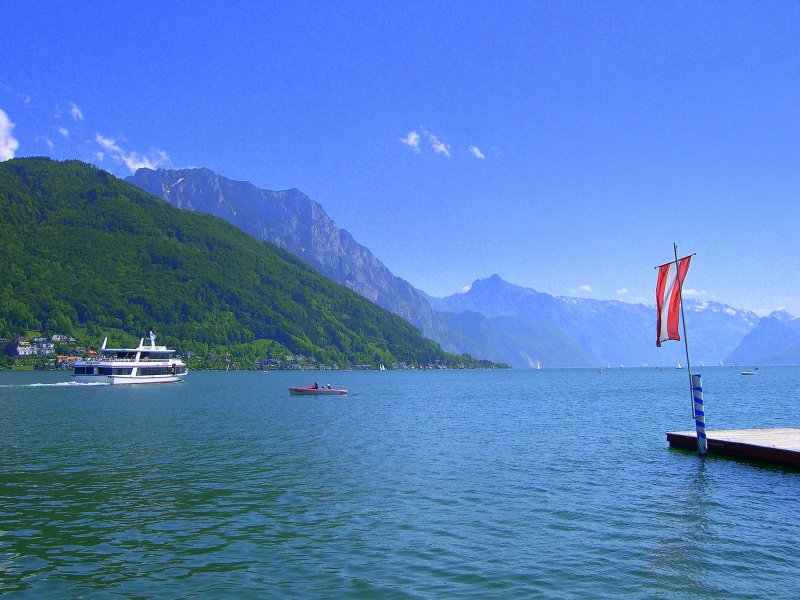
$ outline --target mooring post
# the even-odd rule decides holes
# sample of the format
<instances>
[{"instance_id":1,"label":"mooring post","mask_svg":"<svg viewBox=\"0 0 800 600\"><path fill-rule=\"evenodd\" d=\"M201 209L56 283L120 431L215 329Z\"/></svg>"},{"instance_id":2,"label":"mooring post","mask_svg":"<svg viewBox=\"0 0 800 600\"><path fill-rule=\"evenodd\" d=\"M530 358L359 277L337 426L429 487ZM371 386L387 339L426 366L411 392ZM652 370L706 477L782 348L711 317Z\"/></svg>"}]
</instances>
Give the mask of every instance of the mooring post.
<instances>
[{"instance_id":1,"label":"mooring post","mask_svg":"<svg viewBox=\"0 0 800 600\"><path fill-rule=\"evenodd\" d=\"M696 426L697 442L699 454L704 456L707 452L707 441L705 427L705 416L701 374L693 374L691 377L694 412L694 417Z\"/></svg>"}]
</instances>

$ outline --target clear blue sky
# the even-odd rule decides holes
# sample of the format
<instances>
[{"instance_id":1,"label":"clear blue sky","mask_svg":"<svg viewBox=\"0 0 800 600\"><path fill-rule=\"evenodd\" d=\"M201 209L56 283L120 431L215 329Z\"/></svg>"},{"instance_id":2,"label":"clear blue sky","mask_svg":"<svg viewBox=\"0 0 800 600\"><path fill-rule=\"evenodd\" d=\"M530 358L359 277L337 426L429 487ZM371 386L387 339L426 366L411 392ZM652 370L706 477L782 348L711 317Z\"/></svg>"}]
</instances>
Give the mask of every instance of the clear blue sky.
<instances>
[{"instance_id":1,"label":"clear blue sky","mask_svg":"<svg viewBox=\"0 0 800 600\"><path fill-rule=\"evenodd\" d=\"M211 168L223 175L271 189L299 188L324 206L331 216L400 276L433 295L454 294L475 279L498 273L510 282L553 294L653 302L656 265L671 258L673 240L683 253L697 252L685 285L695 296L765 313L781 308L800 314L800 2L356 2L150 3L1 1L0 157L37 155L88 160L122 177L138 165Z\"/></svg>"}]
</instances>

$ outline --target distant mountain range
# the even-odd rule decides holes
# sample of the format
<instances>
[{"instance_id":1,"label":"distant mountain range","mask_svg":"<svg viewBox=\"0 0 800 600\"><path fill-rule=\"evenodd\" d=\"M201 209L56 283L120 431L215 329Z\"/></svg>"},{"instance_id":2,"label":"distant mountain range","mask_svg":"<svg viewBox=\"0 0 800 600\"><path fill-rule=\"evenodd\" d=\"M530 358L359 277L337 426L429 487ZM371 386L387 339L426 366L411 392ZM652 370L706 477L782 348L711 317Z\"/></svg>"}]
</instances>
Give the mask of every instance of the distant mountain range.
<instances>
[{"instance_id":1,"label":"distant mountain range","mask_svg":"<svg viewBox=\"0 0 800 600\"><path fill-rule=\"evenodd\" d=\"M432 298L396 276L367 249L334 223L322 206L298 190L273 191L260 189L250 183L230 180L207 169L157 170L141 169L126 180L182 209L209 213L223 218L260 240L269 240L294 254L320 272L407 320L449 352L464 353L518 367L574 367L672 365L683 358L683 344L671 343L656 349L654 308L639 304L555 296L510 284L497 275L475 282L468 292L443 298ZM691 355L695 364L742 363L800 363L800 321L783 314L761 320L756 314L717 303L687 300L685 304Z\"/></svg>"},{"instance_id":2,"label":"distant mountain range","mask_svg":"<svg viewBox=\"0 0 800 600\"><path fill-rule=\"evenodd\" d=\"M496 350L485 356L505 356L504 361L516 366L614 366L670 365L675 363L684 355L683 344L666 344L659 348L655 346L655 309L641 304L553 296L507 283L496 274L489 278L475 281L468 292L431 300L438 310L445 311L447 325L475 343L474 347L464 347L467 353L490 347ZM686 300L685 307L691 354L697 364L717 364L728 356L760 320L756 314L715 303Z\"/></svg>"},{"instance_id":3,"label":"distant mountain range","mask_svg":"<svg viewBox=\"0 0 800 600\"><path fill-rule=\"evenodd\" d=\"M761 319L756 326L744 337L739 345L729 356L727 360L740 364L800 364L800 319L795 319L787 313L780 311Z\"/></svg>"}]
</instances>

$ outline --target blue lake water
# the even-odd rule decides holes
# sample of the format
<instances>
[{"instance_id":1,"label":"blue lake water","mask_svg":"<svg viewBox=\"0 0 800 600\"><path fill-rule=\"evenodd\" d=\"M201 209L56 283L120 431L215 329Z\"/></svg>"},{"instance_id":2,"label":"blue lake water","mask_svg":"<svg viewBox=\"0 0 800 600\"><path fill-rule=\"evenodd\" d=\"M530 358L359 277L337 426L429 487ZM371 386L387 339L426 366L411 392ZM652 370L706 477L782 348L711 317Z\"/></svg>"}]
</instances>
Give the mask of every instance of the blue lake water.
<instances>
[{"instance_id":1,"label":"blue lake water","mask_svg":"<svg viewBox=\"0 0 800 600\"><path fill-rule=\"evenodd\" d=\"M800 471L669 450L664 432L693 429L687 371L639 369L509 371L240 373L191 372L183 384L127 387L70 384L68 373L0 373L0 595L14 597L107 597L588 598L625 596L635 598L800 598ZM762 368L756 377L742 377L737 369L715 367L703 370L708 429L800 426L800 367ZM287 386L314 382L350 388L349 397L289 397Z\"/></svg>"}]
</instances>

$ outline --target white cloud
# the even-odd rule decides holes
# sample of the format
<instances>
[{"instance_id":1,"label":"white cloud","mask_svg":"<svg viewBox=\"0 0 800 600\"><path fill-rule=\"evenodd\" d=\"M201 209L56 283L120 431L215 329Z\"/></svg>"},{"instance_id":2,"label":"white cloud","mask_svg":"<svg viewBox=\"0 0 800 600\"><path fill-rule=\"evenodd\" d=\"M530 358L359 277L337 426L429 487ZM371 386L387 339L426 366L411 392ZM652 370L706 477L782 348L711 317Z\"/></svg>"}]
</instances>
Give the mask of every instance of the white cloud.
<instances>
[{"instance_id":1,"label":"white cloud","mask_svg":"<svg viewBox=\"0 0 800 600\"><path fill-rule=\"evenodd\" d=\"M74 103L70 103L70 113L75 121L80 121L84 120L84 116L81 109Z\"/></svg>"},{"instance_id":2,"label":"white cloud","mask_svg":"<svg viewBox=\"0 0 800 600\"><path fill-rule=\"evenodd\" d=\"M105 137L98 132L95 137L95 142L101 146L107 155L120 164L125 164L132 173L141 168L156 169L163 166L167 166L172 162L165 150L151 149L144 154L134 151L127 152L118 145L114 139Z\"/></svg>"},{"instance_id":3,"label":"white cloud","mask_svg":"<svg viewBox=\"0 0 800 600\"><path fill-rule=\"evenodd\" d=\"M58 127L57 129L59 134L66 138L69 137L70 133L68 129L64 127Z\"/></svg>"},{"instance_id":4,"label":"white cloud","mask_svg":"<svg viewBox=\"0 0 800 600\"><path fill-rule=\"evenodd\" d=\"M420 135L417 131L411 130L405 138L401 138L400 142L410 147L415 153L419 153L421 151L420 146Z\"/></svg>"},{"instance_id":5,"label":"white cloud","mask_svg":"<svg viewBox=\"0 0 800 600\"><path fill-rule=\"evenodd\" d=\"M583 292L587 292L588 293L593 292L593 290L592 286L588 284L584 284L579 287L579 290Z\"/></svg>"},{"instance_id":6,"label":"white cloud","mask_svg":"<svg viewBox=\"0 0 800 600\"><path fill-rule=\"evenodd\" d=\"M428 134L428 138L431 144L432 148L436 153L441 154L449 158L451 156L449 146L443 142L439 140L436 136L432 134Z\"/></svg>"},{"instance_id":7,"label":"white cloud","mask_svg":"<svg viewBox=\"0 0 800 600\"><path fill-rule=\"evenodd\" d=\"M430 148L434 153L442 155L448 158L452 158L452 147L444 141L438 136L429 132L423 125L415 130L411 130L407 135L399 140L403 144L411 148L414 153L418 154L422 152L425 141L430 144ZM479 147L472 145L468 147L468 152L475 158L483 161L486 157Z\"/></svg>"},{"instance_id":8,"label":"white cloud","mask_svg":"<svg viewBox=\"0 0 800 600\"><path fill-rule=\"evenodd\" d=\"M693 298L704 296L708 293L704 290L700 290L689 288L682 288L682 295L685 297L695 297Z\"/></svg>"},{"instance_id":9,"label":"white cloud","mask_svg":"<svg viewBox=\"0 0 800 600\"><path fill-rule=\"evenodd\" d=\"M17 139L13 137L12 133L15 125L8 117L4 111L0 108L0 162L13 158L18 147L19 143Z\"/></svg>"},{"instance_id":10,"label":"white cloud","mask_svg":"<svg viewBox=\"0 0 800 600\"><path fill-rule=\"evenodd\" d=\"M123 150L117 145L114 139L104 137L102 134L98 133L95 138L95 141L104 148L115 153L122 154Z\"/></svg>"},{"instance_id":11,"label":"white cloud","mask_svg":"<svg viewBox=\"0 0 800 600\"><path fill-rule=\"evenodd\" d=\"M99 162L102 162L103 161L105 157L105 153L99 151L95 153L95 156Z\"/></svg>"},{"instance_id":12,"label":"white cloud","mask_svg":"<svg viewBox=\"0 0 800 600\"><path fill-rule=\"evenodd\" d=\"M629 290L627 288L623 288L616 290L616 292L619 295L624 295L628 294Z\"/></svg>"}]
</instances>

